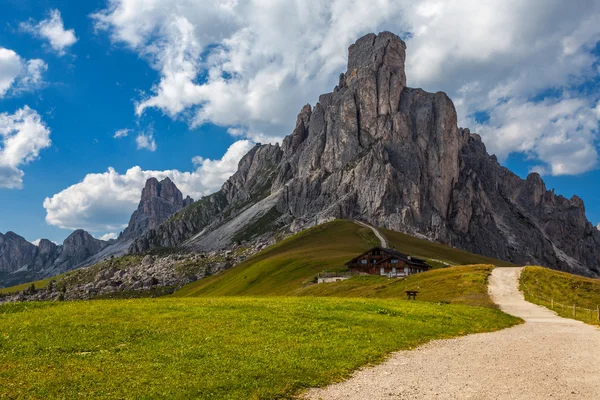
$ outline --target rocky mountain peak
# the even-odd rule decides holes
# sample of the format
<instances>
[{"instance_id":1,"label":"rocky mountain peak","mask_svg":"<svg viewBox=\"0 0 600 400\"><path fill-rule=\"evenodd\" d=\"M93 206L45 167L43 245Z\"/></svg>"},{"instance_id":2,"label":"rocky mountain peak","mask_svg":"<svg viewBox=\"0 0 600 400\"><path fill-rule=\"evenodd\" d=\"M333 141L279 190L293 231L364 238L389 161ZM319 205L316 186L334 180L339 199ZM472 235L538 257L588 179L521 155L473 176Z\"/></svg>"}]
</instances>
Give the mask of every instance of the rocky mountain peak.
<instances>
[{"instance_id":1,"label":"rocky mountain peak","mask_svg":"<svg viewBox=\"0 0 600 400\"><path fill-rule=\"evenodd\" d=\"M405 63L405 58L406 44L396 35L390 32L383 32L377 35L372 33L362 37L349 47L348 54L348 60L346 78L346 84L350 84L356 77L360 75L360 70L365 70L372 73L377 71L383 68L399 76L400 78L399 82L402 86L406 86Z\"/></svg>"},{"instance_id":2,"label":"rocky mountain peak","mask_svg":"<svg viewBox=\"0 0 600 400\"><path fill-rule=\"evenodd\" d=\"M184 199L182 193L168 176L159 182L156 178L152 177L147 180L145 186L142 191L140 202L137 209L132 215L128 226L123 232L120 238L122 240L128 240L133 239L158 226L172 215L193 202L192 198L188 196Z\"/></svg>"},{"instance_id":3,"label":"rocky mountain peak","mask_svg":"<svg viewBox=\"0 0 600 400\"><path fill-rule=\"evenodd\" d=\"M237 172L225 183L220 191L208 197L179 219L168 221L132 243L131 251L140 252L155 247L184 245L204 250L223 247L236 238L246 238L246 233L286 227L296 230L330 218L358 219L393 230L426 236L433 240L472 252L520 264L538 264L588 275L600 275L600 234L585 217L583 202L577 197L567 199L548 190L539 174L533 173L524 180L499 164L496 157L488 154L480 136L457 126L456 110L450 98L443 92L432 93L406 86L404 42L391 32L363 36L349 47L347 69L332 92L321 95L314 107L304 106L297 118L293 132L283 140L281 147L268 145L254 147L241 161Z\"/></svg>"},{"instance_id":4,"label":"rocky mountain peak","mask_svg":"<svg viewBox=\"0 0 600 400\"><path fill-rule=\"evenodd\" d=\"M55 251L57 251L56 250L58 246L54 243L51 241L47 239L41 239L38 245L39 252L43 254L47 253L51 253Z\"/></svg>"}]
</instances>

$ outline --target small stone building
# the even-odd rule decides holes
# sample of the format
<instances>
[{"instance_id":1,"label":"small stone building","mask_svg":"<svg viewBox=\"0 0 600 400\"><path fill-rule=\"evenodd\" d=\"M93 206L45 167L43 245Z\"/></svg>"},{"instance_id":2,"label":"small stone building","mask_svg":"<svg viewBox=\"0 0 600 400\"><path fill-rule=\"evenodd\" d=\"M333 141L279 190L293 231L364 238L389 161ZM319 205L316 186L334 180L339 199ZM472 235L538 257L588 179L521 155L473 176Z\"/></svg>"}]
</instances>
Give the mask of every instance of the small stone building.
<instances>
[{"instance_id":1,"label":"small stone building","mask_svg":"<svg viewBox=\"0 0 600 400\"><path fill-rule=\"evenodd\" d=\"M363 253L345 264L351 271L355 272L392 277L404 277L429 270L431 267L424 261L406 254L401 253L395 250L377 246Z\"/></svg>"}]
</instances>

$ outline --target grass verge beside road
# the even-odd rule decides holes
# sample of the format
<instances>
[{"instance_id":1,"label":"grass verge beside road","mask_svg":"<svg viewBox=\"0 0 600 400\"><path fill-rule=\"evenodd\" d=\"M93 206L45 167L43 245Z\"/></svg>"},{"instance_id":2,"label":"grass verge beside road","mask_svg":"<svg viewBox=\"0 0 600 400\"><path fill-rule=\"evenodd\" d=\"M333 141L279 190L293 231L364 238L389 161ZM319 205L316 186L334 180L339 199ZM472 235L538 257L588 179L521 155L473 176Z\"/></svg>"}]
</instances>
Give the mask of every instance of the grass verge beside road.
<instances>
[{"instance_id":1,"label":"grass verge beside road","mask_svg":"<svg viewBox=\"0 0 600 400\"><path fill-rule=\"evenodd\" d=\"M538 266L528 266L523 269L520 279L520 288L524 293L527 301L553 309L561 316L576 319L587 323L598 324L598 308L600 304L600 280L553 270ZM577 306L574 314L573 305Z\"/></svg>"}]
</instances>

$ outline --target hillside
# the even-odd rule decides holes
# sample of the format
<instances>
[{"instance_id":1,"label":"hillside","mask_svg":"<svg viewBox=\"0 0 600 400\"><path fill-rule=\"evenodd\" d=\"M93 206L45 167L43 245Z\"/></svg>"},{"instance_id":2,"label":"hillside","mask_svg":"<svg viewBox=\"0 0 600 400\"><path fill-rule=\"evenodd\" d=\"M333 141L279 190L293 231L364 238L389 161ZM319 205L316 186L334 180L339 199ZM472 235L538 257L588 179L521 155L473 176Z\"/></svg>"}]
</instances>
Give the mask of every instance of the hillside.
<instances>
[{"instance_id":1,"label":"hillside","mask_svg":"<svg viewBox=\"0 0 600 400\"><path fill-rule=\"evenodd\" d=\"M520 287L528 301L551 308L563 317L573 318L589 323L600 324L597 311L600 304L600 279L587 278L538 266L528 266L523 269L520 280ZM578 308L574 318L573 314L573 304Z\"/></svg>"},{"instance_id":2,"label":"hillside","mask_svg":"<svg viewBox=\"0 0 600 400\"><path fill-rule=\"evenodd\" d=\"M467 265L432 270L427 272L409 276L405 279L390 279L378 276L358 276L339 282L309 285L295 291L293 295L304 296L335 297L366 298L393 298L406 299L406 290L419 290L417 300L432 302L444 302L496 308L488 293L488 278L494 267L493 265Z\"/></svg>"},{"instance_id":3,"label":"hillside","mask_svg":"<svg viewBox=\"0 0 600 400\"><path fill-rule=\"evenodd\" d=\"M266 295L291 295L314 280L319 272L345 269L345 263L358 254L378 244L377 240L372 231L351 221L337 220L301 232L265 250L234 267L219 274L190 284L175 293L175 296ZM507 265L504 262L466 253L446 246L400 234L396 234L385 231L390 243L400 250L427 259L442 259L451 264L475 264L482 263L500 265ZM372 283L366 278L365 283Z\"/></svg>"}]
</instances>

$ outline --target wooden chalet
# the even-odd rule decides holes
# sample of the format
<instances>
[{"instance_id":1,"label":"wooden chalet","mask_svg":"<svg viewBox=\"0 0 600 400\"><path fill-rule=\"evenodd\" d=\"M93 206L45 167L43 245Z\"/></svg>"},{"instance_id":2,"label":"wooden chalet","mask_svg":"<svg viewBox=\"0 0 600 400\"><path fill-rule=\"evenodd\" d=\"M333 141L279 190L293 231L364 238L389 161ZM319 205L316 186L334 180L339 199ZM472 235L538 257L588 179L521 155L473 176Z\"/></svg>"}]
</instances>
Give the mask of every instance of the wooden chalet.
<instances>
[{"instance_id":1,"label":"wooden chalet","mask_svg":"<svg viewBox=\"0 0 600 400\"><path fill-rule=\"evenodd\" d=\"M404 277L429 270L431 267L424 261L406 254L401 253L393 249L385 248L377 246L363 253L345 264L351 271L355 272L392 277Z\"/></svg>"}]
</instances>

